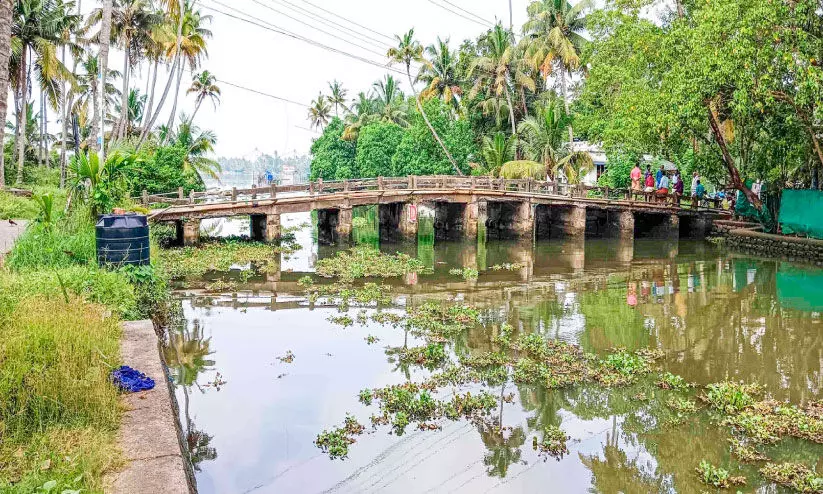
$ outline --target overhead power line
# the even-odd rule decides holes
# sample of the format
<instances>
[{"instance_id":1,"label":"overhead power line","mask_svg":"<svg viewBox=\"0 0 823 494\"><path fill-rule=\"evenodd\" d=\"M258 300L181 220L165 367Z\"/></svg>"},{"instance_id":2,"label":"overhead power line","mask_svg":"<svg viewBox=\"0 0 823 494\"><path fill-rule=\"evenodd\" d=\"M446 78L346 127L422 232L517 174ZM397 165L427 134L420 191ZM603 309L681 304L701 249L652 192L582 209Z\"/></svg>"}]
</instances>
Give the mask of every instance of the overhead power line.
<instances>
[{"instance_id":1,"label":"overhead power line","mask_svg":"<svg viewBox=\"0 0 823 494\"><path fill-rule=\"evenodd\" d=\"M381 33L342 16L338 14L317 5L316 5L308 0L303 0L303 3L307 4L319 10L344 20L344 21L382 37L392 42L396 41L394 37Z\"/></svg>"},{"instance_id":2,"label":"overhead power line","mask_svg":"<svg viewBox=\"0 0 823 494\"><path fill-rule=\"evenodd\" d=\"M237 83L224 80L218 77L217 81L219 85L223 85L232 87L262 96L266 97L287 103L300 106L304 108L309 108L309 105L287 98L279 96L259 90L248 87ZM188 69L183 70L193 75L195 72Z\"/></svg>"},{"instance_id":3,"label":"overhead power line","mask_svg":"<svg viewBox=\"0 0 823 494\"><path fill-rule=\"evenodd\" d=\"M485 28L489 28L491 26L485 22L481 22L481 21L463 14L458 11L453 9L446 5L438 3L434 0L427 0L432 4L457 16L461 18L482 26Z\"/></svg>"},{"instance_id":4,"label":"overhead power line","mask_svg":"<svg viewBox=\"0 0 823 494\"><path fill-rule=\"evenodd\" d=\"M217 0L207 0L223 7L240 13L240 15L235 14L216 8L212 6L204 5L206 9L226 16L258 27L265 30L295 39L325 50L345 56L361 62L381 68L388 71L402 75L406 75L404 72L381 63L359 55L353 54L344 50L327 45L317 41L284 29L259 18L246 14Z\"/></svg>"},{"instance_id":5,"label":"overhead power line","mask_svg":"<svg viewBox=\"0 0 823 494\"><path fill-rule=\"evenodd\" d=\"M389 46L386 41L377 38L377 37L369 35L328 18L322 15L300 6L288 0L271 0L293 10L299 12L303 15L312 19L320 22L340 32L346 33L368 43L375 43L382 48L386 48Z\"/></svg>"},{"instance_id":6,"label":"overhead power line","mask_svg":"<svg viewBox=\"0 0 823 494\"><path fill-rule=\"evenodd\" d=\"M448 0L439 0L453 7L458 10L463 12L481 21L486 24L494 25L495 23L491 22L485 18L473 12L461 7L458 5Z\"/></svg>"},{"instance_id":7,"label":"overhead power line","mask_svg":"<svg viewBox=\"0 0 823 494\"><path fill-rule=\"evenodd\" d=\"M265 8L310 28L326 35L370 53L380 56L385 56L385 52L379 52L371 47L367 47L340 36L336 35L309 23L295 17L276 8L264 3L259 0L251 0L255 3Z\"/></svg>"}]
</instances>

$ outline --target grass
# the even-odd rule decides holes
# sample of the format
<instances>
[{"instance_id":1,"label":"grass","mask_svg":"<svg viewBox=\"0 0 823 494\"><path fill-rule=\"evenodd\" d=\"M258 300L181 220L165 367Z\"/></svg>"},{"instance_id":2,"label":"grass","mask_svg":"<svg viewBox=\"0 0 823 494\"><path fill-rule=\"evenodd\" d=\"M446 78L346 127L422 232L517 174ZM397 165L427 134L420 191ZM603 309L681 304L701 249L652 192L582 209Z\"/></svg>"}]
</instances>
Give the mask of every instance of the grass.
<instances>
[{"instance_id":1,"label":"grass","mask_svg":"<svg viewBox=\"0 0 823 494\"><path fill-rule=\"evenodd\" d=\"M60 268L81 265L96 264L95 227L90 217L86 214L79 212L60 219L50 228L36 224L29 227L24 234L19 237L12 252L8 255L5 264L14 271L40 270L51 268Z\"/></svg>"},{"instance_id":2,"label":"grass","mask_svg":"<svg viewBox=\"0 0 823 494\"><path fill-rule=\"evenodd\" d=\"M30 197L22 197L4 191L0 191L0 220L16 219L33 220L39 215L40 209L35 199ZM55 201L54 206L55 210L61 210L65 207L66 199L66 192L51 186L35 186L33 189L34 194L45 194L49 193L53 194Z\"/></svg>"},{"instance_id":3,"label":"grass","mask_svg":"<svg viewBox=\"0 0 823 494\"><path fill-rule=\"evenodd\" d=\"M108 381L109 369L119 363L120 321L104 306L71 295L68 303L60 296L46 296L33 290L10 289L14 284L8 284L8 275L0 274L0 367L0 492L33 492L44 485L53 483L57 492L80 489L97 492L102 490L102 474L119 463L116 444L116 435L120 414L117 391Z\"/></svg>"}]
</instances>

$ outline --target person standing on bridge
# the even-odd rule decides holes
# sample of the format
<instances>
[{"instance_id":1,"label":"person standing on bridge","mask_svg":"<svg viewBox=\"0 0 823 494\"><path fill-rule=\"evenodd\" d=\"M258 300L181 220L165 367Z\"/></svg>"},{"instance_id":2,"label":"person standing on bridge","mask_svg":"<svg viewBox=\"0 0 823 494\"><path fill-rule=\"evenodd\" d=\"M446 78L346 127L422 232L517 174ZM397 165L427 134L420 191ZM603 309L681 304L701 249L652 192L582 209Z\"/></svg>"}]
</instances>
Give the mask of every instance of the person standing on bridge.
<instances>
[{"instance_id":1,"label":"person standing on bridge","mask_svg":"<svg viewBox=\"0 0 823 494\"><path fill-rule=\"evenodd\" d=\"M643 174L639 164L635 164L635 166L632 170L630 176L632 185L632 189L633 193L638 193L642 191L641 180Z\"/></svg>"},{"instance_id":2,"label":"person standing on bridge","mask_svg":"<svg viewBox=\"0 0 823 494\"><path fill-rule=\"evenodd\" d=\"M658 181L658 185L657 196L659 201L665 203L667 199L669 192L670 182L668 177L666 174L662 174Z\"/></svg>"},{"instance_id":3,"label":"person standing on bridge","mask_svg":"<svg viewBox=\"0 0 823 494\"><path fill-rule=\"evenodd\" d=\"M673 189L674 191L674 200L677 205L680 206L682 196L684 192L684 183L682 178L680 175L679 170L675 170L674 183Z\"/></svg>"},{"instance_id":4,"label":"person standing on bridge","mask_svg":"<svg viewBox=\"0 0 823 494\"><path fill-rule=\"evenodd\" d=\"M659 170L657 171L655 179L655 184L658 189L661 188L661 179L665 176L664 167L665 166L661 165Z\"/></svg>"}]
</instances>

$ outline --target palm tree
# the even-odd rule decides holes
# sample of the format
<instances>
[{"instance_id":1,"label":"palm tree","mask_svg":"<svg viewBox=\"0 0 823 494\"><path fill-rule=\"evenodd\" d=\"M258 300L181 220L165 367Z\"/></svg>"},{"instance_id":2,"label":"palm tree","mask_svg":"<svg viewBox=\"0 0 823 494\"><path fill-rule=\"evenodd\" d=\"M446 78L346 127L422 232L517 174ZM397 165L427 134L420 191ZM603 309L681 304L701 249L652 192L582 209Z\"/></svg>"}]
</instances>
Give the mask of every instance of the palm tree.
<instances>
[{"instance_id":1,"label":"palm tree","mask_svg":"<svg viewBox=\"0 0 823 494\"><path fill-rule=\"evenodd\" d=\"M394 123L403 126L409 125L406 119L405 102L404 95L397 80L392 76L388 74L383 79L378 81L373 84L373 90L375 97L375 114L380 121L388 123Z\"/></svg>"},{"instance_id":2,"label":"palm tree","mask_svg":"<svg viewBox=\"0 0 823 494\"><path fill-rule=\"evenodd\" d=\"M348 141L356 141L359 135L360 129L375 119L378 112L378 103L374 97L372 92L367 95L365 92L360 92L356 100L354 100L351 106L351 113L346 117L347 125L341 138Z\"/></svg>"},{"instance_id":3,"label":"palm tree","mask_svg":"<svg viewBox=\"0 0 823 494\"><path fill-rule=\"evenodd\" d=\"M329 123L331 108L325 96L321 92L317 98L311 102L309 109L309 117L312 128L321 129Z\"/></svg>"},{"instance_id":4,"label":"palm tree","mask_svg":"<svg viewBox=\"0 0 823 494\"><path fill-rule=\"evenodd\" d=\"M523 28L526 38L528 58L532 63L547 78L557 64L560 70L561 94L564 100L566 112L569 113L569 102L566 77L580 67L580 52L587 41L581 34L586 31L587 17L584 13L591 5L591 0L581 0L574 6L567 0L535 0L527 8L529 18ZM573 129L569 127L570 142L573 141Z\"/></svg>"},{"instance_id":5,"label":"palm tree","mask_svg":"<svg viewBox=\"0 0 823 494\"><path fill-rule=\"evenodd\" d=\"M414 29L411 30L402 36L395 36L398 45L388 50L387 55L391 62L397 63L401 63L405 66L407 75L412 91L414 94L418 110L431 133L446 155L458 175L463 175L458 165L430 122L425 112L419 95L414 87L414 82L411 75L411 66L412 62L426 63L423 54L423 47L414 37Z\"/></svg>"},{"instance_id":6,"label":"palm tree","mask_svg":"<svg viewBox=\"0 0 823 494\"><path fill-rule=\"evenodd\" d=\"M493 138L488 137L484 137L483 144L481 151L486 164L486 172L491 176L498 176L503 165L512 160L514 157L516 145L516 137L512 135L508 137L502 132L497 132Z\"/></svg>"},{"instance_id":7,"label":"palm tree","mask_svg":"<svg viewBox=\"0 0 823 494\"><path fill-rule=\"evenodd\" d=\"M349 110L345 103L348 92L347 90L343 88L342 84L336 80L331 83L329 83L330 94L327 99L334 109L335 113L335 116L339 117L339 109L341 108L347 113Z\"/></svg>"},{"instance_id":8,"label":"palm tree","mask_svg":"<svg viewBox=\"0 0 823 494\"><path fill-rule=\"evenodd\" d=\"M478 57L473 60L469 69L470 76L477 78L469 96L474 97L484 90L491 96L498 99L505 98L506 104L508 108L512 134L516 134L516 122L512 97L512 85L519 84L533 92L536 88L535 83L529 76L524 65L515 55L515 48L512 42L512 35L498 23L486 39L485 56ZM496 107L500 108L500 103L497 103Z\"/></svg>"},{"instance_id":9,"label":"palm tree","mask_svg":"<svg viewBox=\"0 0 823 494\"><path fill-rule=\"evenodd\" d=\"M23 111L25 116L23 124L22 134L26 143L25 152L25 158L31 161L36 160L38 156L38 150L34 145L35 142L42 142L43 137L48 141L53 140L53 136L43 133L43 128L39 125L38 121L40 117L39 113L35 113L35 107L33 102L26 102ZM17 125L10 122L6 122L5 129L12 133L17 134Z\"/></svg>"},{"instance_id":10,"label":"palm tree","mask_svg":"<svg viewBox=\"0 0 823 494\"><path fill-rule=\"evenodd\" d=\"M221 91L219 87L216 83L216 77L207 70L194 75L191 85L187 91L187 94L196 94L196 106L191 118L192 122L205 99L210 99L214 105L215 109L220 102Z\"/></svg>"},{"instance_id":11,"label":"palm tree","mask_svg":"<svg viewBox=\"0 0 823 494\"><path fill-rule=\"evenodd\" d=\"M30 68L34 71L39 79L41 90L45 92L50 103L56 110L60 97L59 80L71 80L71 75L57 57L57 47L63 43L62 33L68 28L76 24L77 16L67 14L64 3L45 0L18 0L14 5L11 39L12 52L10 62L10 69L17 92L18 109L16 145L18 156L16 183L22 184L26 142L23 132L24 126L25 110L23 102L27 99L29 90L28 81ZM29 60L30 52L35 59Z\"/></svg>"},{"instance_id":12,"label":"palm tree","mask_svg":"<svg viewBox=\"0 0 823 494\"><path fill-rule=\"evenodd\" d=\"M127 98L127 104L126 113L119 103L116 107L118 114L123 115L127 115L127 120L123 127L121 138L127 138L132 136L139 128L140 122L143 116L147 97L146 95L141 95L139 89L131 89Z\"/></svg>"},{"instance_id":13,"label":"palm tree","mask_svg":"<svg viewBox=\"0 0 823 494\"><path fill-rule=\"evenodd\" d=\"M100 46L99 53L99 57L100 73L103 77L103 84L105 87L108 70L108 58L111 35L111 25L113 4L113 0L103 0L103 5L101 13L101 26L98 38L98 42ZM96 112L92 119L92 129L90 147L93 150L97 151L97 127L96 123L99 119L101 134L105 124L103 120L103 116ZM100 145L100 153L103 161L105 161L105 147L101 138ZM104 97L98 93L97 99ZM101 104L95 108L105 107Z\"/></svg>"},{"instance_id":14,"label":"palm tree","mask_svg":"<svg viewBox=\"0 0 823 494\"><path fill-rule=\"evenodd\" d=\"M203 14L198 10L193 10L193 3L185 5L179 48L181 59L179 65L173 103L169 119L168 126L172 126L175 119L182 75L187 61L190 72L197 69L203 56L208 56L206 39L212 38L212 32L203 26L212 21L212 16ZM172 56L171 50L167 55Z\"/></svg>"},{"instance_id":15,"label":"palm tree","mask_svg":"<svg viewBox=\"0 0 823 494\"><path fill-rule=\"evenodd\" d=\"M120 107L123 112L120 117L112 132L112 139L124 138L129 121L126 111L128 109L129 85L131 68L137 65L144 50L152 44L152 30L163 21L162 17L150 9L151 5L145 0L116 0L112 9L111 32L110 41L116 43L124 52L123 76ZM90 13L88 24L95 24L101 20L102 12L99 8Z\"/></svg>"},{"instance_id":16,"label":"palm tree","mask_svg":"<svg viewBox=\"0 0 823 494\"><path fill-rule=\"evenodd\" d=\"M3 0L0 4L0 60L9 60L11 53L11 45L13 14L12 2ZM0 66L0 94L4 95L8 95L9 85L9 64L3 62ZM0 143L5 143L5 127L1 124L6 121L8 98L0 98ZM4 153L0 153L0 189L5 188L5 170Z\"/></svg>"},{"instance_id":17,"label":"palm tree","mask_svg":"<svg viewBox=\"0 0 823 494\"><path fill-rule=\"evenodd\" d=\"M456 110L460 109L459 99L462 95L462 89L459 83L456 54L449 49L449 39L444 41L438 37L436 44L429 45L426 49L429 58L424 65L419 78L427 84L427 88L421 92L421 97L425 99L432 97L438 97Z\"/></svg>"},{"instance_id":18,"label":"palm tree","mask_svg":"<svg viewBox=\"0 0 823 494\"><path fill-rule=\"evenodd\" d=\"M569 183L578 184L582 179L594 166L591 156L585 151L574 151L570 142L563 142L563 134L570 125L570 119L564 108L557 99L552 99L538 109L536 116L526 118L519 126L519 131L521 135L521 148L529 159L539 163L545 168L547 174L555 174L562 171Z\"/></svg>"},{"instance_id":19,"label":"palm tree","mask_svg":"<svg viewBox=\"0 0 823 494\"><path fill-rule=\"evenodd\" d=\"M72 102L71 111L77 114L80 119L80 124L83 128L88 124L87 120L90 114L92 122L95 115L101 115L99 92L100 79L99 78L100 70L97 56L90 53L79 61L82 72L76 75L75 83L70 96ZM118 71L109 69L107 74L103 102L106 108L113 107L117 104L118 90L113 83L109 82L120 76ZM89 133L89 140L94 139L94 133Z\"/></svg>"},{"instance_id":20,"label":"palm tree","mask_svg":"<svg viewBox=\"0 0 823 494\"><path fill-rule=\"evenodd\" d=\"M218 162L208 157L213 152L217 140L215 135L212 131L202 130L194 125L183 113L180 117L181 122L176 132L169 137L172 143L185 149L186 153L183 160L183 171L195 174L202 183L204 174L216 180L221 169Z\"/></svg>"}]
</instances>

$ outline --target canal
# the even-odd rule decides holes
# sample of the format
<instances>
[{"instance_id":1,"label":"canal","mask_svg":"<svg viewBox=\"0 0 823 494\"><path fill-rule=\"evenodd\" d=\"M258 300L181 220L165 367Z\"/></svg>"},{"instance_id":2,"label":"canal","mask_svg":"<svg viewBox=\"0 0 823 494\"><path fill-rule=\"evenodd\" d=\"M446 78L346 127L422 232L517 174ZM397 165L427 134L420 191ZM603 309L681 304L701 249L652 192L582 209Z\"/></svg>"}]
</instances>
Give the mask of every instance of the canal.
<instances>
[{"instance_id":1,"label":"canal","mask_svg":"<svg viewBox=\"0 0 823 494\"><path fill-rule=\"evenodd\" d=\"M380 243L380 234L366 228L369 217L355 223L355 239L388 253L403 252L424 262L425 271L377 281L389 286L390 303L342 311L334 302L309 298L298 281L312 274L319 259L334 257L339 248L318 245L309 214L285 218L284 226L292 226L301 249L282 258L279 272L261 276L240 265L231 273L211 273L209 277L235 280L227 289L205 289L206 280L187 280L176 293L182 306L182 320L169 331L166 351L200 493L365 492L700 492L708 490L694 471L703 459L749 479L748 492L763 486L764 492L783 492L766 486L755 465L743 464L730 454L729 429L698 400L698 411L683 418L666 406L655 380L657 371L629 386L608 388L592 381L557 389L515 383L511 378L495 384L472 383L438 389L438 397L486 391L499 399L491 413L470 419L440 420L429 430L420 430L414 422L400 435L369 420L378 409L359 400L361 390L428 380L440 368L397 358L402 349L427 345L421 336L375 321L376 311L397 314L430 302L475 306L480 321L443 342L448 363L494 351L504 328L510 327L514 338L529 334L579 345L584 352L601 356L615 350L658 349L663 356L654 366L700 386L725 380L760 383L772 398L801 405L823 398L823 271L725 252L707 242L682 240L575 240L459 242L421 239L418 244ZM319 433L340 425L348 414L367 427L342 459L332 459L313 444ZM774 461L797 461L823 472L823 445L789 437L762 449ZM536 448L537 437L549 426L559 427L568 437L567 452L549 457ZM204 225L213 234L227 235L247 232L247 221ZM339 321L344 314L352 318L351 325Z\"/></svg>"}]
</instances>

